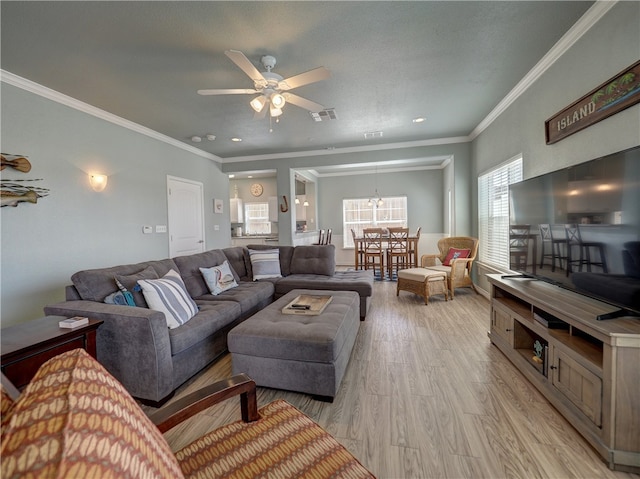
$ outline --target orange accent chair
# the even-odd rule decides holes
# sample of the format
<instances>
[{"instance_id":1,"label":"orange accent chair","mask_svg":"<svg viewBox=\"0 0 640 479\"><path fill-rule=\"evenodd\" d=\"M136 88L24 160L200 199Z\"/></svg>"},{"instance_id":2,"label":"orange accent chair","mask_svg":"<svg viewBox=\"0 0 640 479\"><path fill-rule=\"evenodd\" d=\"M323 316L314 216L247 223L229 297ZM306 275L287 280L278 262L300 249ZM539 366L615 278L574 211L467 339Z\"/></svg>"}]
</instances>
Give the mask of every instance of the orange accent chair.
<instances>
[{"instance_id":1,"label":"orange accent chair","mask_svg":"<svg viewBox=\"0 0 640 479\"><path fill-rule=\"evenodd\" d=\"M44 363L21 395L2 375L1 401L2 409L1 474L2 478L17 477L98 478L103 479L180 478L255 477L341 477L370 478L375 477L335 439L304 414L283 400L277 400L258 410L255 382L241 374L208 386L162 408L148 418L119 382L112 377L98 362L81 348L57 356ZM235 395L240 395L242 420L224 426L206 434L174 454L162 434L194 414Z\"/></svg>"}]
</instances>

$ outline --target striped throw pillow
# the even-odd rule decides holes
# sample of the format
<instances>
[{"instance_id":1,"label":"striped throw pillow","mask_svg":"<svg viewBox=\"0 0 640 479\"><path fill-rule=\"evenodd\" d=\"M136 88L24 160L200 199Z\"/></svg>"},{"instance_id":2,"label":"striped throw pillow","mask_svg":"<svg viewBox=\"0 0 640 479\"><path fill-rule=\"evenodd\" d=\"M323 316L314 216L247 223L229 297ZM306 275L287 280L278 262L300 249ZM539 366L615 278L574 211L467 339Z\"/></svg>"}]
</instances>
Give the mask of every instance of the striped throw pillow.
<instances>
[{"instance_id":1,"label":"striped throw pillow","mask_svg":"<svg viewBox=\"0 0 640 479\"><path fill-rule=\"evenodd\" d=\"M192 318L198 311L198 307L189 294L181 277L175 270L171 269L163 278L159 279L139 280L138 283L142 289L144 297L150 309L160 311L164 313L166 318L168 327L171 329L176 328L184 324Z\"/></svg>"},{"instance_id":2,"label":"striped throw pillow","mask_svg":"<svg viewBox=\"0 0 640 479\"><path fill-rule=\"evenodd\" d=\"M278 278L282 277L279 258L279 249L257 250L253 250L249 249L250 258L253 274L253 280L255 281L260 279L273 278Z\"/></svg>"}]
</instances>

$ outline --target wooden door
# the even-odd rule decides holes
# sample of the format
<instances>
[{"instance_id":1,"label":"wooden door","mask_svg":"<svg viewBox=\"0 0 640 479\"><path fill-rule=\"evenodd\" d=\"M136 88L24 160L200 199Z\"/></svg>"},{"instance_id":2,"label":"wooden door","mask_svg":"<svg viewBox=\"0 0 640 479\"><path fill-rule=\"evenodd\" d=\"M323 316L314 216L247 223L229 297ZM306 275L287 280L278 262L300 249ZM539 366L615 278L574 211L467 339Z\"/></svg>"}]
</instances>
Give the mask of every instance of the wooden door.
<instances>
[{"instance_id":1,"label":"wooden door","mask_svg":"<svg viewBox=\"0 0 640 479\"><path fill-rule=\"evenodd\" d=\"M170 257L186 255L203 252L205 248L203 190L203 183L167 176L168 196L168 225Z\"/></svg>"}]
</instances>

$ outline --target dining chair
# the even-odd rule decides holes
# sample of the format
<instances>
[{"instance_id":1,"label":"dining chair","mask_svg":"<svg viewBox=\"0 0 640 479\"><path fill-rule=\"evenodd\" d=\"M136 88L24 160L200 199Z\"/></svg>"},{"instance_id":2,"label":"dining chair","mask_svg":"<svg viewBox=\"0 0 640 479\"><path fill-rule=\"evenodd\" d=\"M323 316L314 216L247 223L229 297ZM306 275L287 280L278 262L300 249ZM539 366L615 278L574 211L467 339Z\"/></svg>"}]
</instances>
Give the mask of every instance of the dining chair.
<instances>
[{"instance_id":1,"label":"dining chair","mask_svg":"<svg viewBox=\"0 0 640 479\"><path fill-rule=\"evenodd\" d=\"M356 270L363 269L364 265L364 251L363 242L358 238L356 233L354 229L351 229L352 236L354 245L354 266Z\"/></svg>"},{"instance_id":2,"label":"dining chair","mask_svg":"<svg viewBox=\"0 0 640 479\"><path fill-rule=\"evenodd\" d=\"M392 280L399 270L408 268L411 264L410 260L409 239L409 229L402 227L392 227L388 229L388 247L386 251L387 270L388 278Z\"/></svg>"},{"instance_id":3,"label":"dining chair","mask_svg":"<svg viewBox=\"0 0 640 479\"><path fill-rule=\"evenodd\" d=\"M377 266L381 280L384 276L384 257L385 251L383 247L383 236L385 233L384 229L380 228L367 228L363 230L364 248L364 270L372 269L375 277Z\"/></svg>"},{"instance_id":4,"label":"dining chair","mask_svg":"<svg viewBox=\"0 0 640 479\"><path fill-rule=\"evenodd\" d=\"M421 227L418 227L415 236L409 238L409 251L410 263L414 267L418 267L418 244L421 232Z\"/></svg>"}]
</instances>

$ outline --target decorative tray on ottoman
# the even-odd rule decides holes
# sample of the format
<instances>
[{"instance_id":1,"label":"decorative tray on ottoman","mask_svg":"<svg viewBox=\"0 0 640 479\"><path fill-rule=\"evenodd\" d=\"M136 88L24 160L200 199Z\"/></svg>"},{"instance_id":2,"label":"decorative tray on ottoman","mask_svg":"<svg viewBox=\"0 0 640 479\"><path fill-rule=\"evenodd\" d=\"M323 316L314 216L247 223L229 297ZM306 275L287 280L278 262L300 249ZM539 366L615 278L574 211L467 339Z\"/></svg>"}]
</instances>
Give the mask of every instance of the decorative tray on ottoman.
<instances>
[{"instance_id":1,"label":"decorative tray on ottoman","mask_svg":"<svg viewBox=\"0 0 640 479\"><path fill-rule=\"evenodd\" d=\"M315 295L303 294L298 296L292 301L285 306L282 310L282 314L311 315L320 315L332 300L332 295Z\"/></svg>"}]
</instances>

